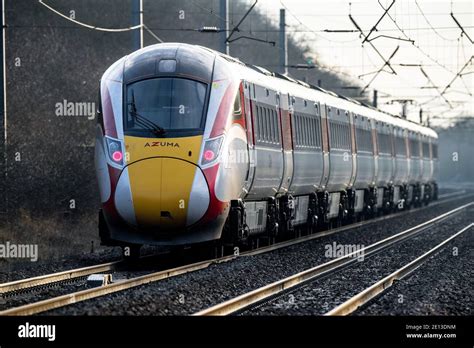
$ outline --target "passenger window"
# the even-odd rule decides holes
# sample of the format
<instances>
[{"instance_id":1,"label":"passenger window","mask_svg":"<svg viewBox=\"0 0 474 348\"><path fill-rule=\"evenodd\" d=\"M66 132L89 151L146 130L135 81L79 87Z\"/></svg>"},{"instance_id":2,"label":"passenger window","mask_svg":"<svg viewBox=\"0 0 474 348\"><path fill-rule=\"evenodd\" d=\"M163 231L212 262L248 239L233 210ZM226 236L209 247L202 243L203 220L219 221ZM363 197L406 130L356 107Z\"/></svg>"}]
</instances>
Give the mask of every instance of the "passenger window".
<instances>
[{"instance_id":1,"label":"passenger window","mask_svg":"<svg viewBox=\"0 0 474 348\"><path fill-rule=\"evenodd\" d=\"M268 112L267 108L263 108L265 117L264 116L265 124L265 141L267 141L267 143L270 139L270 132Z\"/></svg>"},{"instance_id":2,"label":"passenger window","mask_svg":"<svg viewBox=\"0 0 474 348\"><path fill-rule=\"evenodd\" d=\"M320 147L322 146L322 141L321 136L322 138L321 131L322 133L321 126L321 122L319 118L317 118L316 126L317 128L316 132L317 136L317 146Z\"/></svg>"},{"instance_id":3,"label":"passenger window","mask_svg":"<svg viewBox=\"0 0 474 348\"><path fill-rule=\"evenodd\" d=\"M432 155L433 159L437 159L438 157L438 146L439 145L431 143L432 147Z\"/></svg>"},{"instance_id":4,"label":"passenger window","mask_svg":"<svg viewBox=\"0 0 474 348\"><path fill-rule=\"evenodd\" d=\"M298 117L295 113L293 119L294 120L293 125L294 131L294 135L295 145L299 145L299 126Z\"/></svg>"},{"instance_id":5,"label":"passenger window","mask_svg":"<svg viewBox=\"0 0 474 348\"><path fill-rule=\"evenodd\" d=\"M269 142L273 142L273 136L274 132L273 127L272 113L270 109L268 107L267 110L268 120L269 138Z\"/></svg>"},{"instance_id":6,"label":"passenger window","mask_svg":"<svg viewBox=\"0 0 474 348\"><path fill-rule=\"evenodd\" d=\"M263 107L261 108L262 112L262 121L263 137L263 141L267 141L267 136L268 132L267 123L266 109Z\"/></svg>"},{"instance_id":7,"label":"passenger window","mask_svg":"<svg viewBox=\"0 0 474 348\"><path fill-rule=\"evenodd\" d=\"M306 146L307 144L307 119L304 115L302 118L303 124L303 145Z\"/></svg>"},{"instance_id":8,"label":"passenger window","mask_svg":"<svg viewBox=\"0 0 474 348\"><path fill-rule=\"evenodd\" d=\"M274 110L270 110L271 118L272 136L272 142L276 143L276 131L275 116L275 112Z\"/></svg>"},{"instance_id":9,"label":"passenger window","mask_svg":"<svg viewBox=\"0 0 474 348\"><path fill-rule=\"evenodd\" d=\"M427 142L423 142L423 157L428 159L430 157L429 150L429 144Z\"/></svg>"},{"instance_id":10,"label":"passenger window","mask_svg":"<svg viewBox=\"0 0 474 348\"><path fill-rule=\"evenodd\" d=\"M308 117L305 117L305 121L306 137L306 146L309 146L310 144L310 139L311 131L310 127L309 122L310 121Z\"/></svg>"},{"instance_id":11,"label":"passenger window","mask_svg":"<svg viewBox=\"0 0 474 348\"><path fill-rule=\"evenodd\" d=\"M256 108L257 112L256 118L257 128L257 140L260 141L262 140L262 125L260 121L260 108L257 104Z\"/></svg>"},{"instance_id":12,"label":"passenger window","mask_svg":"<svg viewBox=\"0 0 474 348\"><path fill-rule=\"evenodd\" d=\"M276 143L280 143L280 137L279 122L278 111L274 110L274 114L275 132L275 141Z\"/></svg>"}]
</instances>

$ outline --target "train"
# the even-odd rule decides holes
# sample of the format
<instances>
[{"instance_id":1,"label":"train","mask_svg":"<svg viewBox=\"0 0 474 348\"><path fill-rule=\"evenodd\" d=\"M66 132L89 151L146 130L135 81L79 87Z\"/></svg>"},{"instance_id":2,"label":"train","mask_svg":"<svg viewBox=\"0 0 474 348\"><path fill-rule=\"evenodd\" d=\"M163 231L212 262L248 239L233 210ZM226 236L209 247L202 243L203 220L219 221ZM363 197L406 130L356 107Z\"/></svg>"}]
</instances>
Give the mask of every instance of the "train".
<instances>
[{"instance_id":1,"label":"train","mask_svg":"<svg viewBox=\"0 0 474 348\"><path fill-rule=\"evenodd\" d=\"M437 198L438 136L432 129L385 112L364 103L240 60L205 47L182 43L162 43L143 48L120 59L108 68L101 78L95 141L95 165L101 203L99 214L99 233L102 244L133 248L136 254L142 245L186 246L204 243L238 244L256 240L270 241L303 228L311 233L335 224L343 224L425 204Z\"/></svg>"}]
</instances>

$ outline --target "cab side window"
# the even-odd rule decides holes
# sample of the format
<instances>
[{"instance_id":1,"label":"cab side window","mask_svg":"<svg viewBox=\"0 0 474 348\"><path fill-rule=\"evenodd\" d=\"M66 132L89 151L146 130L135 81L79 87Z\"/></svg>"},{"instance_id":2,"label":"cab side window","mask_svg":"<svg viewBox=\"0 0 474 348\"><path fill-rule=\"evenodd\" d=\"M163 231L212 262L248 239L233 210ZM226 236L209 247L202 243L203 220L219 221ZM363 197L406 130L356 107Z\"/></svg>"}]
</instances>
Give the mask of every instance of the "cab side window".
<instances>
[{"instance_id":1,"label":"cab side window","mask_svg":"<svg viewBox=\"0 0 474 348\"><path fill-rule=\"evenodd\" d=\"M97 123L101 125L104 127L103 123L102 104L101 92L100 83L99 84L99 88L97 105L96 112Z\"/></svg>"},{"instance_id":2,"label":"cab side window","mask_svg":"<svg viewBox=\"0 0 474 348\"><path fill-rule=\"evenodd\" d=\"M240 90L237 93L237 94L234 101L233 112L233 121L240 121L242 118L241 98Z\"/></svg>"}]
</instances>

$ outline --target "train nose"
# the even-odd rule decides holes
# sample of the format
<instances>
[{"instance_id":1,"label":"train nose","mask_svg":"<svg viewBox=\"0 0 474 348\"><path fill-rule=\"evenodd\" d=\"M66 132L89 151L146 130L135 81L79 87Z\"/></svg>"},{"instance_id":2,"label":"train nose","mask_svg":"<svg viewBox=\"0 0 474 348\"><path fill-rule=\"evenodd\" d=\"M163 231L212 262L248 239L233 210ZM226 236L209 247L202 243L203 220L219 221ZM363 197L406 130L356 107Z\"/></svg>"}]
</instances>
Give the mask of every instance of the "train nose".
<instances>
[{"instance_id":1,"label":"train nose","mask_svg":"<svg viewBox=\"0 0 474 348\"><path fill-rule=\"evenodd\" d=\"M117 184L115 196L115 202L117 210L123 219L133 225L144 227L154 227L166 230L180 229L195 223L205 214L209 204L209 189L201 169L195 165L186 161L170 158L149 158L132 163L124 169Z\"/></svg>"}]
</instances>

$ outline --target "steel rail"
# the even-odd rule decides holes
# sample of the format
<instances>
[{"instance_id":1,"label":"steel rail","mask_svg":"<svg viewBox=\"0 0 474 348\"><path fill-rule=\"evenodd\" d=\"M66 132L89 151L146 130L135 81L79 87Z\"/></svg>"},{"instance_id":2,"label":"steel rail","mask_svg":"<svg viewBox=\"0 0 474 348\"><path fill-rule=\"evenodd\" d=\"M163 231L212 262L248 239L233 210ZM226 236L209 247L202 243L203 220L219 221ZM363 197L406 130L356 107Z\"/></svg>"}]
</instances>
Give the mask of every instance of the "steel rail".
<instances>
[{"instance_id":1,"label":"steel rail","mask_svg":"<svg viewBox=\"0 0 474 348\"><path fill-rule=\"evenodd\" d=\"M0 284L0 294L3 294L20 290L22 290L38 286L46 285L85 276L96 273L103 272L113 271L118 264L122 263L122 261L115 261L112 262L96 265L75 269L63 271L51 274L43 275L9 282Z\"/></svg>"},{"instance_id":2,"label":"steel rail","mask_svg":"<svg viewBox=\"0 0 474 348\"><path fill-rule=\"evenodd\" d=\"M429 258L449 242L474 226L473 222L456 233L414 260L387 276L375 283L325 314L326 316L345 315L349 315L368 302L391 287L395 281L400 280L418 268Z\"/></svg>"},{"instance_id":3,"label":"steel rail","mask_svg":"<svg viewBox=\"0 0 474 348\"><path fill-rule=\"evenodd\" d=\"M273 296L303 283L321 276L329 274L347 265L356 261L358 257L362 254L365 258L369 255L391 246L432 226L473 205L473 201L450 211L440 215L435 218L379 241L361 249L325 263L316 266L254 290L196 313L194 315L198 316L219 315L227 315L241 310L249 306Z\"/></svg>"},{"instance_id":4,"label":"steel rail","mask_svg":"<svg viewBox=\"0 0 474 348\"><path fill-rule=\"evenodd\" d=\"M251 256L275 250L333 234L364 226L403 215L414 213L428 207L421 207L416 209L380 217L325 231L262 247L255 250L246 251L236 255L230 255L214 259L202 261L187 265L152 273L135 278L106 285L99 288L89 289L70 294L64 295L30 304L1 311L0 315L29 315L38 313L112 293L186 273L203 269L212 264L229 261L241 256ZM71 270L0 284L0 294L33 287L71 279L95 273L113 270L124 261L113 262ZM449 202L458 199L458 197L435 202L428 206L431 207Z\"/></svg>"},{"instance_id":5,"label":"steel rail","mask_svg":"<svg viewBox=\"0 0 474 348\"><path fill-rule=\"evenodd\" d=\"M11 292L68 280L96 273L112 271L124 261L115 261L107 263L62 271L55 273L7 282L0 285L0 295ZM359 227L389 219L402 215L416 212L427 207L423 207L415 209L392 214L365 221L352 224L334 229L319 232L307 236L296 238L292 240L286 241L241 254L241 256L249 256L270 251L282 247L300 243L302 242ZM463 190L441 195L438 198L446 198L465 193L467 191ZM446 199L431 203L428 207L431 207L451 201Z\"/></svg>"},{"instance_id":6,"label":"steel rail","mask_svg":"<svg viewBox=\"0 0 474 348\"><path fill-rule=\"evenodd\" d=\"M378 217L368 220L361 221L329 230L319 231L313 234L308 235L277 243L240 254L240 256L251 256L288 246L295 245L300 243L345 231L361 227L364 227L375 223L410 214L416 213L429 207L430 208L459 199L456 197L452 197L454 198L445 199L431 203L427 206L417 208L406 211L399 212L388 215ZM443 198L461 194L467 191L460 191L447 194ZM471 194L464 197L472 197L474 194Z\"/></svg>"},{"instance_id":7,"label":"steel rail","mask_svg":"<svg viewBox=\"0 0 474 348\"><path fill-rule=\"evenodd\" d=\"M107 263L62 271L55 273L7 282L0 285L0 295L20 290L24 290L38 286L47 285L54 283L102 272L114 271L123 261L116 261ZM288 246L329 235L364 226L374 223L397 217L404 214L410 214L426 208L425 206L407 211L392 214L376 218L329 230L319 232L287 241L282 242L243 253L239 256L251 256ZM438 196L441 198L446 198L465 193L467 191L463 190ZM453 199L446 199L431 203L428 207L432 207L457 199L457 197Z\"/></svg>"},{"instance_id":8,"label":"steel rail","mask_svg":"<svg viewBox=\"0 0 474 348\"><path fill-rule=\"evenodd\" d=\"M25 305L5 310L0 312L0 316L23 315L31 315L62 307L68 305L125 290L142 285L154 282L182 274L206 268L210 265L217 262L221 262L235 258L237 256L229 256L214 260L204 261L167 270L157 272L125 280L95 288L80 291L56 297Z\"/></svg>"}]
</instances>

